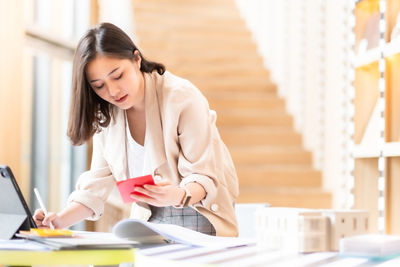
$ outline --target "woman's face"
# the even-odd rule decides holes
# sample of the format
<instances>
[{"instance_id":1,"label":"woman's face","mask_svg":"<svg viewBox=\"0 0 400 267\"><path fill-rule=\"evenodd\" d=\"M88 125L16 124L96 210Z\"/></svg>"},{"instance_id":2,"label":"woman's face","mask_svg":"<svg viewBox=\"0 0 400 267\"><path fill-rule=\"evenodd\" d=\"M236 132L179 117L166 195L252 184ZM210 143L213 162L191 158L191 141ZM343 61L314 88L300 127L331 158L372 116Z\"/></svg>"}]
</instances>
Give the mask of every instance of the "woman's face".
<instances>
[{"instance_id":1,"label":"woman's face","mask_svg":"<svg viewBox=\"0 0 400 267\"><path fill-rule=\"evenodd\" d=\"M114 58L101 55L97 55L95 59L90 62L87 66L86 73L86 77L95 93L104 100L122 109L126 110L132 108L142 108L144 104L144 78L140 69L141 57L137 60L123 59Z\"/></svg>"}]
</instances>

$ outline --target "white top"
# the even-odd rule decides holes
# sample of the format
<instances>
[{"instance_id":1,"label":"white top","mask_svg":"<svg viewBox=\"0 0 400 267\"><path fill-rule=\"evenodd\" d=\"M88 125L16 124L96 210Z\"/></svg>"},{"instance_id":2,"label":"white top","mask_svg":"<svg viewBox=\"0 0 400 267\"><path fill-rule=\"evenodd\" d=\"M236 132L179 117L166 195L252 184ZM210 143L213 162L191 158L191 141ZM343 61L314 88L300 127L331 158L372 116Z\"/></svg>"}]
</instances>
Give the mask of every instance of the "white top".
<instances>
[{"instance_id":1,"label":"white top","mask_svg":"<svg viewBox=\"0 0 400 267\"><path fill-rule=\"evenodd\" d=\"M127 178L132 178L136 177L143 176L144 158L145 150L144 146L141 145L136 142L132 136L129 127L127 119L126 121L126 125L127 147L127 157L128 165L129 177Z\"/></svg>"}]
</instances>

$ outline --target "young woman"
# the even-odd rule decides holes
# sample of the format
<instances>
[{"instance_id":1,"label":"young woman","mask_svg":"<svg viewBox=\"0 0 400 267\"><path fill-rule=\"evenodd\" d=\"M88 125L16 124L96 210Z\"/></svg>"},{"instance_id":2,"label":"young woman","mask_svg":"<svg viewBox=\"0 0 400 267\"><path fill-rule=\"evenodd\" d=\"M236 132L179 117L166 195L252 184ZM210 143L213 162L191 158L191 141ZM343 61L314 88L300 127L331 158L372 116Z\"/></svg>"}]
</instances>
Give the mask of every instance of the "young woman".
<instances>
[{"instance_id":1,"label":"young woman","mask_svg":"<svg viewBox=\"0 0 400 267\"><path fill-rule=\"evenodd\" d=\"M226 236L237 236L237 224L234 212L234 203L238 193L238 181L231 157L216 128L216 113L210 109L207 101L197 88L188 81L169 73L162 64L146 60L130 38L120 28L108 23L103 23L89 30L78 43L73 62L72 95L68 134L74 145L82 144L93 137L93 151L91 169L80 176L75 191L70 195L67 207L58 213L50 213L45 217L42 210L37 210L33 216L39 227L48 227L51 223L57 228L65 228L84 219L97 220L103 213L104 203L115 185L116 181L149 174L156 178L157 185L146 185L142 188L136 187L135 191L145 194L144 196L132 195L137 201L132 205L131 217L159 223L172 223L211 235Z\"/></svg>"}]
</instances>

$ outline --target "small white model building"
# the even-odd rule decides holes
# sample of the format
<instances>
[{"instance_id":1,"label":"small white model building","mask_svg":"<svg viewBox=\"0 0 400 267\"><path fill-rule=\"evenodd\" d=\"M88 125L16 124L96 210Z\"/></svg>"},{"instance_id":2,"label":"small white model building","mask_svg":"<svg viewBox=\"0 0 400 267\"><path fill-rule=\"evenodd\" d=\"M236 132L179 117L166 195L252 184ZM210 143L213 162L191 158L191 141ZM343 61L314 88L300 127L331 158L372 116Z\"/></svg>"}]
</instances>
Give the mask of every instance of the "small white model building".
<instances>
[{"instance_id":1,"label":"small white model building","mask_svg":"<svg viewBox=\"0 0 400 267\"><path fill-rule=\"evenodd\" d=\"M277 249L301 252L308 252L338 250L339 240L344 237L362 234L369 232L368 224L368 212L359 210L348 210L344 211L332 210L322 210L308 209L290 208L264 207L256 210L256 228L258 245L268 249Z\"/></svg>"}]
</instances>

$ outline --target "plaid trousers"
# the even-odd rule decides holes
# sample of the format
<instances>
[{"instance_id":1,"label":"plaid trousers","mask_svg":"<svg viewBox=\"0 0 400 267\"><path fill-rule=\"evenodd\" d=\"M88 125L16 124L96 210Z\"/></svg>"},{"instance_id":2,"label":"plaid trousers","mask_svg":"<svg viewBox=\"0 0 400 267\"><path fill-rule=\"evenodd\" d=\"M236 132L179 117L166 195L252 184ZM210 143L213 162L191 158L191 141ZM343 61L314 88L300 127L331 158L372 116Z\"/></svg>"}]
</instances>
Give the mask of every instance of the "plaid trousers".
<instances>
[{"instance_id":1,"label":"plaid trousers","mask_svg":"<svg viewBox=\"0 0 400 267\"><path fill-rule=\"evenodd\" d=\"M216 234L215 229L208 219L201 214L195 210L189 207L184 208L180 209L170 206L166 207L160 207L150 206L152 213L151 217L149 219L150 222L164 224L172 224L181 226L206 234L215 236Z\"/></svg>"}]
</instances>

